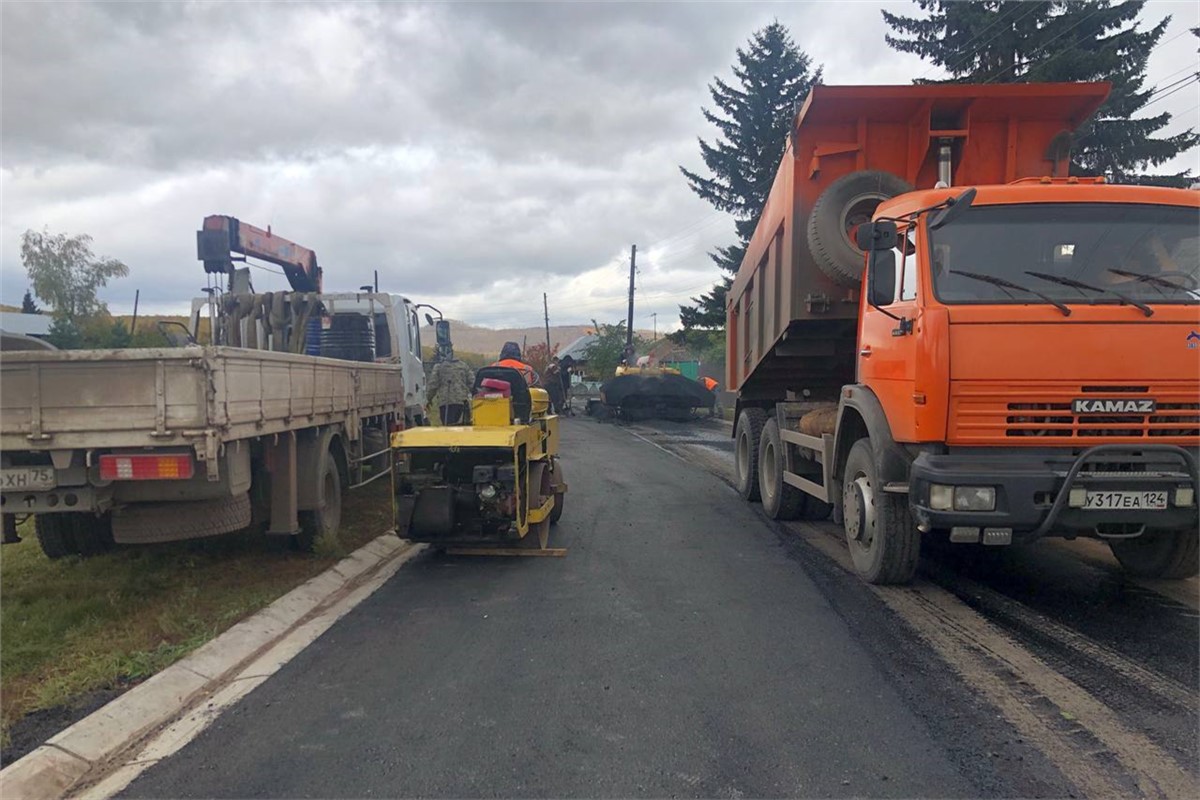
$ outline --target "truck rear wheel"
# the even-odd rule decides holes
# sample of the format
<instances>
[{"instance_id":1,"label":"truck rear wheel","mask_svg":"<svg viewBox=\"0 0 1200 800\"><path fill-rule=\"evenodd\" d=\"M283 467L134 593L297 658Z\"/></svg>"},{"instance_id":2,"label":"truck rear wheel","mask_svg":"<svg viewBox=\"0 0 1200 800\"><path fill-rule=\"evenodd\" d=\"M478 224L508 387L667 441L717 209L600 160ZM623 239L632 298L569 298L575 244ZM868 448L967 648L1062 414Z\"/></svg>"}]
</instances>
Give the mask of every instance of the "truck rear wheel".
<instances>
[{"instance_id":1,"label":"truck rear wheel","mask_svg":"<svg viewBox=\"0 0 1200 800\"><path fill-rule=\"evenodd\" d=\"M321 470L317 484L318 495L316 507L310 510L303 510L298 512L299 531L293 540L296 549L306 552L312 552L321 536L335 539L339 528L342 509L342 492L341 477L332 453L327 449L321 457Z\"/></svg>"},{"instance_id":2,"label":"truck rear wheel","mask_svg":"<svg viewBox=\"0 0 1200 800\"><path fill-rule=\"evenodd\" d=\"M758 461L758 480L763 508L770 518L780 520L794 520L802 516L809 496L784 481L785 463L783 447L787 446L782 441L777 421L774 417L766 422L761 434Z\"/></svg>"},{"instance_id":3,"label":"truck rear wheel","mask_svg":"<svg viewBox=\"0 0 1200 800\"><path fill-rule=\"evenodd\" d=\"M913 190L912 186L896 175L878 170L864 170L847 174L833 182L816 200L808 220L807 238L810 251L819 268L837 284L853 288L860 284L865 262L864 253L855 245L854 232L859 225L869 222L880 202Z\"/></svg>"},{"instance_id":4,"label":"truck rear wheel","mask_svg":"<svg viewBox=\"0 0 1200 800\"><path fill-rule=\"evenodd\" d=\"M758 501L760 497L758 458L759 453L761 433L767 418L765 410L751 407L743 410L739 416L735 444L735 478L737 490L743 499L751 502Z\"/></svg>"},{"instance_id":5,"label":"truck rear wheel","mask_svg":"<svg viewBox=\"0 0 1200 800\"><path fill-rule=\"evenodd\" d=\"M1140 536L1131 539L1109 540L1109 547L1124 570L1137 577L1171 579L1184 579L1200 574L1200 538L1195 531L1164 531L1148 530Z\"/></svg>"},{"instance_id":6,"label":"truck rear wheel","mask_svg":"<svg viewBox=\"0 0 1200 800\"><path fill-rule=\"evenodd\" d=\"M249 492L230 497L193 501L146 503L127 507L119 511L113 523L116 542L124 544L151 544L212 537L241 530L249 526L253 518Z\"/></svg>"},{"instance_id":7,"label":"truck rear wheel","mask_svg":"<svg viewBox=\"0 0 1200 800\"><path fill-rule=\"evenodd\" d=\"M874 451L869 439L863 438L854 444L848 455L843 482L843 513L845 533L855 570L866 581L873 584L900 584L909 582L915 574L919 557L920 535L913 524L905 495L886 493L878 476Z\"/></svg>"},{"instance_id":8,"label":"truck rear wheel","mask_svg":"<svg viewBox=\"0 0 1200 800\"><path fill-rule=\"evenodd\" d=\"M92 556L110 549L113 544L111 515L98 516L88 513L68 513L35 515L35 532L42 550L49 559L57 559L69 555Z\"/></svg>"}]
</instances>

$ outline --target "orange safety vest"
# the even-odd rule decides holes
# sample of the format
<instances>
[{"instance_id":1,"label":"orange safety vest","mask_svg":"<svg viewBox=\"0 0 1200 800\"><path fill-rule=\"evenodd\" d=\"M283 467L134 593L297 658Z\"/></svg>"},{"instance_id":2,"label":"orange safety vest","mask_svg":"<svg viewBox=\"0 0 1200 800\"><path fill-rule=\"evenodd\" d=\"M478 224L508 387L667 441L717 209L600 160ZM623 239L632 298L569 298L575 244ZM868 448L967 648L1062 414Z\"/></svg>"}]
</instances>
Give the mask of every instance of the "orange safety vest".
<instances>
[{"instance_id":1,"label":"orange safety vest","mask_svg":"<svg viewBox=\"0 0 1200 800\"><path fill-rule=\"evenodd\" d=\"M718 383L715 379L705 376L703 380L704 385L707 390L712 391L717 387Z\"/></svg>"},{"instance_id":2,"label":"orange safety vest","mask_svg":"<svg viewBox=\"0 0 1200 800\"><path fill-rule=\"evenodd\" d=\"M531 387L539 385L540 381L537 374L530 365L515 359L505 359L493 363L492 366L505 367L514 369L520 371L526 382L527 386Z\"/></svg>"}]
</instances>

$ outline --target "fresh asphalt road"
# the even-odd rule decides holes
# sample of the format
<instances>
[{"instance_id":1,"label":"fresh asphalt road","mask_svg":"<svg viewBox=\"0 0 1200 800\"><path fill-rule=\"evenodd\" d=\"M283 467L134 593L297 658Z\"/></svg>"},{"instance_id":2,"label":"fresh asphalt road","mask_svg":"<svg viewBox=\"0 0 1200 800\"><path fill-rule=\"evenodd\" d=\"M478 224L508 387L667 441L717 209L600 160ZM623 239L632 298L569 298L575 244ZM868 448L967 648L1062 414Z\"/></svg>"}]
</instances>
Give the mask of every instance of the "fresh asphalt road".
<instances>
[{"instance_id":1,"label":"fresh asphalt road","mask_svg":"<svg viewBox=\"0 0 1200 800\"><path fill-rule=\"evenodd\" d=\"M930 708L949 702L932 679L916 702L912 675L898 678L895 664L882 668L878 649L865 646L872 625L888 625L882 607L861 607L855 619L835 607L754 506L743 503L719 478L614 426L572 419L564 423L562 451L571 493L551 543L570 549L565 559L421 556L402 568L389 582L176 755L149 769L125 793L137 797L503 796L734 796L971 796L1009 793L1003 778L972 761L970 710L945 710L961 724L930 723ZM1059 788L1051 769L1039 787ZM1033 755L1021 769L1040 769Z\"/></svg>"}]
</instances>

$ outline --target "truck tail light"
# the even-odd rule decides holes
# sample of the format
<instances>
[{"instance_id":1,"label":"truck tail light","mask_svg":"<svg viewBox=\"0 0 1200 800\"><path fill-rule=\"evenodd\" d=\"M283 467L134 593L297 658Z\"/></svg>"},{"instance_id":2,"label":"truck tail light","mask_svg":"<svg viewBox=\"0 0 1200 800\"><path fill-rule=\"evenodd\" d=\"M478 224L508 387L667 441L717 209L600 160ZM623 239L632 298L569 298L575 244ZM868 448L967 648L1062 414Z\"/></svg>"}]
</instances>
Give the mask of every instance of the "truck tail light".
<instances>
[{"instance_id":1,"label":"truck tail light","mask_svg":"<svg viewBox=\"0 0 1200 800\"><path fill-rule=\"evenodd\" d=\"M190 454L171 454L167 455L104 455L99 458L100 475L102 480L155 480L190 479L194 473L194 464Z\"/></svg>"}]
</instances>

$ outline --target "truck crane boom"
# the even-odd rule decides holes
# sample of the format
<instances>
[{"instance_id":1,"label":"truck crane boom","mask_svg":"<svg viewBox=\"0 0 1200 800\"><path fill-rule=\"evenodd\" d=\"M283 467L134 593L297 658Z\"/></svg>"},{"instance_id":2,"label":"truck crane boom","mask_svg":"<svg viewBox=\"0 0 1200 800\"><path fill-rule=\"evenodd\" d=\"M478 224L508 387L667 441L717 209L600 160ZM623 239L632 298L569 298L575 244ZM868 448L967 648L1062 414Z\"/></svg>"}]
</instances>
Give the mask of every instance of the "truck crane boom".
<instances>
[{"instance_id":1,"label":"truck crane boom","mask_svg":"<svg viewBox=\"0 0 1200 800\"><path fill-rule=\"evenodd\" d=\"M269 228L265 231L226 215L210 215L204 219L201 230L197 231L197 250L199 260L204 262L205 271L209 273L233 273L234 253L247 257L253 257L280 266L293 289L300 292L321 292L322 271L318 264L315 252L272 233Z\"/></svg>"}]
</instances>

